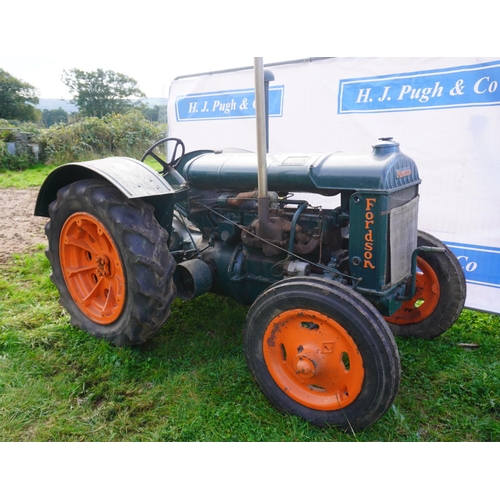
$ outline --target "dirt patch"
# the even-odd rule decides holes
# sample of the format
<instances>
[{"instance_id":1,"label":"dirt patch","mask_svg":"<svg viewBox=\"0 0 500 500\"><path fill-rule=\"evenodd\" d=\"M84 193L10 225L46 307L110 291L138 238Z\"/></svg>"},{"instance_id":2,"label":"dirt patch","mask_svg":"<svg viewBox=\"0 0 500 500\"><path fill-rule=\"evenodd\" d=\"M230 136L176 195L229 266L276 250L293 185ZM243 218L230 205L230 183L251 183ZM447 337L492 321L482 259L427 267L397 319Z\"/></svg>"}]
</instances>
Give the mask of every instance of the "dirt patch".
<instances>
[{"instance_id":1,"label":"dirt patch","mask_svg":"<svg viewBox=\"0 0 500 500\"><path fill-rule=\"evenodd\" d=\"M11 255L15 253L22 253L31 250L38 244L46 244L47 240L44 231L44 227L49 218L33 216L38 190L37 188L20 190L14 189L0 189L0 264L8 262Z\"/></svg>"}]
</instances>

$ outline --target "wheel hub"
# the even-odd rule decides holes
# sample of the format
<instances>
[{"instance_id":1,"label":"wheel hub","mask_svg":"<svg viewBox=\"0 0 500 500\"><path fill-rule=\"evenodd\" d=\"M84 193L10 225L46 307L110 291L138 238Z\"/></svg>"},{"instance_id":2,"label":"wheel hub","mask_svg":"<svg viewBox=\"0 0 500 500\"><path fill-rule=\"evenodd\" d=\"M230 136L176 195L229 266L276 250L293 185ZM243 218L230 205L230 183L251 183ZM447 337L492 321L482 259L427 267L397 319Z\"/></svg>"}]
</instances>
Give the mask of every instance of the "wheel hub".
<instances>
[{"instance_id":1,"label":"wheel hub","mask_svg":"<svg viewBox=\"0 0 500 500\"><path fill-rule=\"evenodd\" d=\"M298 355L300 356L296 356L293 363L296 374L303 378L309 378L313 377L316 373L316 362L308 357L303 355Z\"/></svg>"},{"instance_id":2,"label":"wheel hub","mask_svg":"<svg viewBox=\"0 0 500 500\"><path fill-rule=\"evenodd\" d=\"M96 257L97 269L97 274L101 277L108 276L111 274L110 265L109 259L105 256L104 255L100 255Z\"/></svg>"}]
</instances>

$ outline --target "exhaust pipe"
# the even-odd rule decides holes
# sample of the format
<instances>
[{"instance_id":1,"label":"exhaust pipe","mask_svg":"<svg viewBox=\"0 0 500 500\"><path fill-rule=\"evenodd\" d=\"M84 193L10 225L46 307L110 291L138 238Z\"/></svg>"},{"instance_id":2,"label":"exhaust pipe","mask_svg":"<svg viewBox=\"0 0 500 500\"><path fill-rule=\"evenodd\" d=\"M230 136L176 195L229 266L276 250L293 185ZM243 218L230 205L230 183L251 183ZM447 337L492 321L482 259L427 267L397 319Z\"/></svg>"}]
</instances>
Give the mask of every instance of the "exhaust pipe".
<instances>
[{"instance_id":1,"label":"exhaust pipe","mask_svg":"<svg viewBox=\"0 0 500 500\"><path fill-rule=\"evenodd\" d=\"M256 113L256 133L257 151L258 173L258 197L259 199L268 197L266 145L266 128L265 105L265 91L264 80L263 57L254 57L254 64L255 91Z\"/></svg>"},{"instance_id":2,"label":"exhaust pipe","mask_svg":"<svg viewBox=\"0 0 500 500\"><path fill-rule=\"evenodd\" d=\"M258 176L258 224L256 228L257 237L272 239L274 234L272 225L269 219L269 211L270 199L268 193L267 170L267 148L266 139L267 135L266 118L266 105L263 57L254 57L254 64L255 93L256 113L256 127Z\"/></svg>"}]
</instances>

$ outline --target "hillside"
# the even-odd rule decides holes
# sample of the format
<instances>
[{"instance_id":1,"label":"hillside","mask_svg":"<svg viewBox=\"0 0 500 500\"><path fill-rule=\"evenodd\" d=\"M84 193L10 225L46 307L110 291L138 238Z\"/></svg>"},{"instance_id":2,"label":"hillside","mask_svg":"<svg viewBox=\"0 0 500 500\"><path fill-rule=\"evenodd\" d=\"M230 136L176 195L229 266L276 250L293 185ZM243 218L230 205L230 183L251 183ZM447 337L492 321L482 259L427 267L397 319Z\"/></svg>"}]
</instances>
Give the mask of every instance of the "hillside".
<instances>
[{"instance_id":1,"label":"hillside","mask_svg":"<svg viewBox=\"0 0 500 500\"><path fill-rule=\"evenodd\" d=\"M38 103L35 107L42 110L46 109L49 110L61 108L69 113L78 111L78 108L74 105L67 101L60 99L44 98L40 98Z\"/></svg>"},{"instance_id":2,"label":"hillside","mask_svg":"<svg viewBox=\"0 0 500 500\"><path fill-rule=\"evenodd\" d=\"M40 98L39 103L36 107L42 110L47 109L49 110L61 108L68 112L68 113L77 112L78 108L73 104L68 101L62 99L44 98ZM141 100L148 106L152 108L156 105L166 105L168 101L168 98L156 97L151 98L146 98Z\"/></svg>"}]
</instances>

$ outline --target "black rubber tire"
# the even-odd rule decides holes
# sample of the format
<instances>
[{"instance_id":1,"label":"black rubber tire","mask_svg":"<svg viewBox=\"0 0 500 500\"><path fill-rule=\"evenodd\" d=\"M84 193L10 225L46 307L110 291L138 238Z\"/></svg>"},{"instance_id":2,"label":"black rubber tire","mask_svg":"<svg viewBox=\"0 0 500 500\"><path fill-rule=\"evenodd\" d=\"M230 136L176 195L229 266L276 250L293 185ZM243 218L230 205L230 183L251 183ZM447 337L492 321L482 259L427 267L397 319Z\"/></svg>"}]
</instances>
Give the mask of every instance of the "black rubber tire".
<instances>
[{"instance_id":1,"label":"black rubber tire","mask_svg":"<svg viewBox=\"0 0 500 500\"><path fill-rule=\"evenodd\" d=\"M426 339L433 339L445 332L455 323L463 309L466 298L466 283L463 270L458 260L449 248L437 238L423 231L418 231L418 246L440 247L445 249L445 253L437 253L423 252L419 255L432 269L436 274L440 289L440 296L436 307L433 312L421 321L406 325L392 324L389 317L387 320L392 331L396 336Z\"/></svg>"},{"instance_id":2,"label":"black rubber tire","mask_svg":"<svg viewBox=\"0 0 500 500\"><path fill-rule=\"evenodd\" d=\"M60 292L60 303L69 313L72 325L86 331L92 336L104 339L118 346L144 343L158 331L169 317L171 304L176 295L173 277L175 262L168 249L168 233L155 220L153 207L141 200L129 200L118 190L107 182L99 179L89 179L75 182L60 189L55 200L49 207L50 220L44 229L49 242L46 254L52 266L51 279ZM96 218L107 230L114 240L124 268L126 296L124 305L120 315L113 323L105 325L96 323L77 306L68 290L63 275L59 253L59 242L62 229L67 218L78 212L87 213Z\"/></svg>"},{"instance_id":3,"label":"black rubber tire","mask_svg":"<svg viewBox=\"0 0 500 500\"><path fill-rule=\"evenodd\" d=\"M280 411L296 415L317 426L334 426L354 431L367 427L382 417L392 404L397 394L401 377L399 353L392 333L378 311L360 295L344 285L317 278L298 277L285 280L269 288L258 297L248 312L244 333L244 343L246 360L251 373L257 384L273 406ZM276 383L267 366L264 357L263 342L270 342L264 338L267 328L279 314L295 309L309 309L327 316L346 330L355 344L362 358L365 375L361 391L354 401L340 409L324 411L306 406L289 397Z\"/></svg>"}]
</instances>

